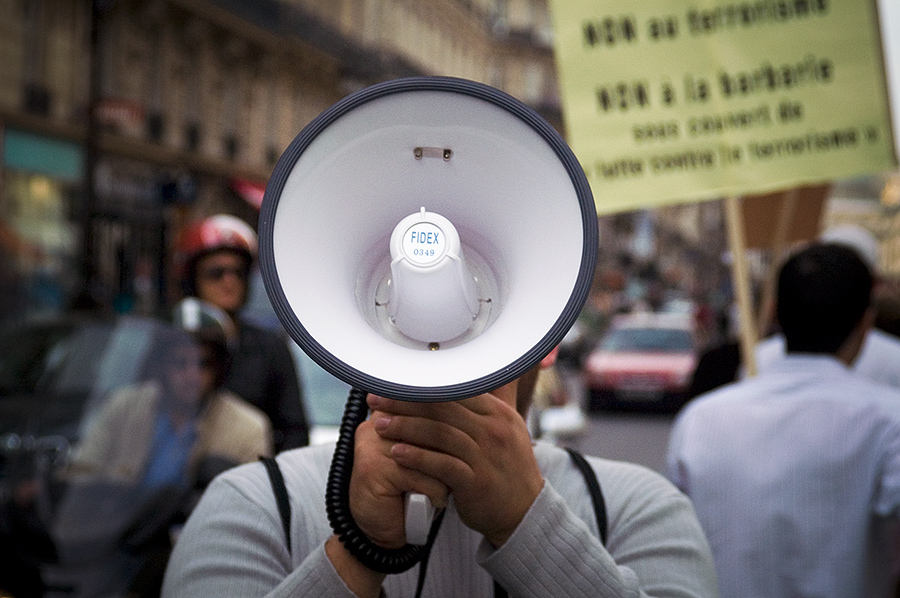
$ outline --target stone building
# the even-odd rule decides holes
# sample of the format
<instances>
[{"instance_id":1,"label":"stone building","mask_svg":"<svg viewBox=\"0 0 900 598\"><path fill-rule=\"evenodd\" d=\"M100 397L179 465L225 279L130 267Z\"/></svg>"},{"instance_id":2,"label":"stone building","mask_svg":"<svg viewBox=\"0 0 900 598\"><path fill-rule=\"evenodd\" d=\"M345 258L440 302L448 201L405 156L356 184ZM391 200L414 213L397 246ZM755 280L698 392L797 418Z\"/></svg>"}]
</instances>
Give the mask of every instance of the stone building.
<instances>
[{"instance_id":1,"label":"stone building","mask_svg":"<svg viewBox=\"0 0 900 598\"><path fill-rule=\"evenodd\" d=\"M28 312L58 312L74 302L141 313L156 313L175 298L173 240L187 221L215 212L228 211L254 223L266 181L281 152L313 117L348 93L378 81L413 75L461 76L499 87L531 105L559 128L561 117L550 38L550 20L544 0L253 0L0 0L0 289L0 320Z\"/></svg>"}]
</instances>

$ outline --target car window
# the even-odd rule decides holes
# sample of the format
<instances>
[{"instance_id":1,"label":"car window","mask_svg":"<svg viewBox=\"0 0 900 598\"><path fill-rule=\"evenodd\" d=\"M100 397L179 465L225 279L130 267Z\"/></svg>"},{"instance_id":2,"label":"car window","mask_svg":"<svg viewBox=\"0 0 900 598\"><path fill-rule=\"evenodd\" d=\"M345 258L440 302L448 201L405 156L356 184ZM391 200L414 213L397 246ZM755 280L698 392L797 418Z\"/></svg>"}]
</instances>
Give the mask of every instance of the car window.
<instances>
[{"instance_id":1,"label":"car window","mask_svg":"<svg viewBox=\"0 0 900 598\"><path fill-rule=\"evenodd\" d=\"M290 345L298 368L303 390L304 401L309 413L311 421L318 426L339 426L351 387L324 370L294 343Z\"/></svg>"},{"instance_id":2,"label":"car window","mask_svg":"<svg viewBox=\"0 0 900 598\"><path fill-rule=\"evenodd\" d=\"M655 351L674 352L690 351L693 347L692 335L686 330L671 328L618 328L611 331L601 343L601 348L610 351L622 351L651 352Z\"/></svg>"}]
</instances>

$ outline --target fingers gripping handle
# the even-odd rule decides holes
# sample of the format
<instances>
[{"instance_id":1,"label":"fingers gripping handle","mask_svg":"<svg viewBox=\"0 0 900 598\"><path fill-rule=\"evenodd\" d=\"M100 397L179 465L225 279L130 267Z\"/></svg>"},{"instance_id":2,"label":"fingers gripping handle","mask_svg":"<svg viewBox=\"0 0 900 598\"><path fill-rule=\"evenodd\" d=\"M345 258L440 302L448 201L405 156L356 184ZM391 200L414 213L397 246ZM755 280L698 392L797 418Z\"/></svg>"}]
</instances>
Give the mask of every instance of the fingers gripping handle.
<instances>
[{"instance_id":1,"label":"fingers gripping handle","mask_svg":"<svg viewBox=\"0 0 900 598\"><path fill-rule=\"evenodd\" d=\"M427 544L428 537L436 510L427 496L417 493L407 493L404 498L405 506L405 530L407 543L420 546Z\"/></svg>"},{"instance_id":2,"label":"fingers gripping handle","mask_svg":"<svg viewBox=\"0 0 900 598\"><path fill-rule=\"evenodd\" d=\"M329 522L334 532L349 552L361 563L372 570L387 574L401 573L408 570L420 562L425 553L425 546L408 544L398 549L387 549L373 543L362 531L354 520L350 508L349 489L353 465L355 430L365 420L368 414L365 391L354 388L349 395L341 425L339 438L332 459L326 491L326 510Z\"/></svg>"}]
</instances>

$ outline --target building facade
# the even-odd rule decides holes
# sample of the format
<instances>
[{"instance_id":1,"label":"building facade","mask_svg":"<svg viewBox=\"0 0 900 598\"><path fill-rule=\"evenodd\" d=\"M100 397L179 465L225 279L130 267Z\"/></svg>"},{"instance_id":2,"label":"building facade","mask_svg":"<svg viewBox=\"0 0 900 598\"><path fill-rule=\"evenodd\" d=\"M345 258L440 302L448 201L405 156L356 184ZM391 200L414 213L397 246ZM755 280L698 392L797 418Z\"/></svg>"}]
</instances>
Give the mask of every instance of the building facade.
<instances>
[{"instance_id":1,"label":"building facade","mask_svg":"<svg viewBox=\"0 0 900 598\"><path fill-rule=\"evenodd\" d=\"M178 296L173 240L188 221L213 213L230 212L255 224L265 183L282 151L313 117L348 93L382 80L415 75L442 75L462 77L494 85L527 102L560 129L561 118L545 0L261 0L0 0L0 288L0 320L35 312L60 312L73 305L146 313L160 312Z\"/></svg>"}]
</instances>

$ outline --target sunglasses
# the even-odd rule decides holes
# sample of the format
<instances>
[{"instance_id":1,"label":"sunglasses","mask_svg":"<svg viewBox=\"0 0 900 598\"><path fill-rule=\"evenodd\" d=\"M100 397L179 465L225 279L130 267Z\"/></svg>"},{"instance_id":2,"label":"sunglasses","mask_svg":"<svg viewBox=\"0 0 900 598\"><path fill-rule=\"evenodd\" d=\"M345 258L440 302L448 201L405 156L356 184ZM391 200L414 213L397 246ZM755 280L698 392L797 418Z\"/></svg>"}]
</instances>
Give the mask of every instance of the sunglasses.
<instances>
[{"instance_id":1,"label":"sunglasses","mask_svg":"<svg viewBox=\"0 0 900 598\"><path fill-rule=\"evenodd\" d=\"M199 276L204 279L214 281L220 281L228 275L234 276L242 280L246 280L249 274L247 268L232 266L214 266L212 267L204 268L199 272Z\"/></svg>"},{"instance_id":2,"label":"sunglasses","mask_svg":"<svg viewBox=\"0 0 900 598\"><path fill-rule=\"evenodd\" d=\"M216 364L214 359L210 357L198 358L181 358L175 357L166 360L166 367L170 370L178 370L183 371L189 369L213 369Z\"/></svg>"}]
</instances>

